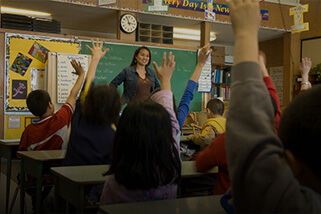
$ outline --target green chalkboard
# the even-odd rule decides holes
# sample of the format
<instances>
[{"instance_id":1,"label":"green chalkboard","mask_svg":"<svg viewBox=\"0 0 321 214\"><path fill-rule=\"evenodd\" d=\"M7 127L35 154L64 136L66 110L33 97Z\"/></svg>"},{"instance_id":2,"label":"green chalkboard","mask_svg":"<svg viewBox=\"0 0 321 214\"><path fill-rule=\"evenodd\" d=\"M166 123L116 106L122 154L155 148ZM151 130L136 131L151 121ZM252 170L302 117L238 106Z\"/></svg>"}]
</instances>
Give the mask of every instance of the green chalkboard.
<instances>
[{"instance_id":1,"label":"green chalkboard","mask_svg":"<svg viewBox=\"0 0 321 214\"><path fill-rule=\"evenodd\" d=\"M189 50L177 49L165 48L151 47L147 46L151 51L151 62L155 61L160 67L161 64L163 52L167 52L167 57L170 50L175 57L176 65L172 78L171 82L172 88L176 101L177 107L186 87L188 81L192 75L196 66L197 60L196 50ZM95 83L110 83L113 79L116 76L126 67L130 65L133 55L135 51L139 46L126 44L105 43L103 48L110 48L109 52L102 58L99 64L96 72ZM198 92L195 92L193 101L191 102L190 109L192 111L201 111L202 105L202 94ZM86 44L91 46L91 42L82 41L82 54L90 54L90 51L86 48ZM123 85L121 84L118 88L119 93L122 94L123 90ZM154 71L152 64L149 65Z\"/></svg>"}]
</instances>

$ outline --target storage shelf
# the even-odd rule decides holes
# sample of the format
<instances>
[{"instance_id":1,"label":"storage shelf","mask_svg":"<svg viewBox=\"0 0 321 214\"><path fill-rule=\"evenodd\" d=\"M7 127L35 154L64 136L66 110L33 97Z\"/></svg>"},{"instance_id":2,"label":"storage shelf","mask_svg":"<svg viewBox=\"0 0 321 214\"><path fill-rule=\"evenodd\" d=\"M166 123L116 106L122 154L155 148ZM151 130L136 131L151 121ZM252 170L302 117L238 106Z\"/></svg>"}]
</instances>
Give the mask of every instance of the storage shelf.
<instances>
[{"instance_id":1,"label":"storage shelf","mask_svg":"<svg viewBox=\"0 0 321 214\"><path fill-rule=\"evenodd\" d=\"M147 42L157 43L164 44L173 44L173 27L171 26L156 24L143 23L139 23L138 25L138 29L136 35L136 41Z\"/></svg>"}]
</instances>

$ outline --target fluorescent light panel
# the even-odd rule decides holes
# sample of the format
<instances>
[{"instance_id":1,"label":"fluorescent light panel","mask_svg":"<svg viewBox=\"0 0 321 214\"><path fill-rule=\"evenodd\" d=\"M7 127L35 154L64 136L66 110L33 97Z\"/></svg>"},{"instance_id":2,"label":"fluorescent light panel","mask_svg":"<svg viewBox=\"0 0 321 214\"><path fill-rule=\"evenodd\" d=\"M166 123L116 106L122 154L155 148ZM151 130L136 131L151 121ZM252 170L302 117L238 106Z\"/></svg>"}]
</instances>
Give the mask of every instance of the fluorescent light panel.
<instances>
[{"instance_id":1,"label":"fluorescent light panel","mask_svg":"<svg viewBox=\"0 0 321 214\"><path fill-rule=\"evenodd\" d=\"M173 37L179 39L193 40L200 41L200 32L199 30L195 30L183 28L174 28ZM216 36L214 32L210 32L210 41L214 41L216 38Z\"/></svg>"},{"instance_id":2,"label":"fluorescent light panel","mask_svg":"<svg viewBox=\"0 0 321 214\"><path fill-rule=\"evenodd\" d=\"M51 14L42 12L35 11L29 10L20 9L5 7L2 6L1 9L1 13L19 14L23 15L40 16L44 17L45 16L51 16Z\"/></svg>"}]
</instances>

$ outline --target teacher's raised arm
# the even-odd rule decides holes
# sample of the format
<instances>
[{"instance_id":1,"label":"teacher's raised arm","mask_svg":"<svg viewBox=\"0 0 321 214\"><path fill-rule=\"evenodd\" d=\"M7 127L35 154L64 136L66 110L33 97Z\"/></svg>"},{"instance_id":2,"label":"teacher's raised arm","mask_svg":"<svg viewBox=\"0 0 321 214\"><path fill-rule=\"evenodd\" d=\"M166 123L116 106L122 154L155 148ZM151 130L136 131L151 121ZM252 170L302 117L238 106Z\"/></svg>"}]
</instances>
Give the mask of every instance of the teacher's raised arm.
<instances>
[{"instance_id":1,"label":"teacher's raised arm","mask_svg":"<svg viewBox=\"0 0 321 214\"><path fill-rule=\"evenodd\" d=\"M151 60L151 52L147 47L143 46L138 48L135 52L131 63L129 67L124 68L112 81L110 85L117 88L122 82L124 85L124 91L122 97L124 104L129 102L147 99L153 90L160 87L160 85L158 81L154 71L149 67Z\"/></svg>"}]
</instances>

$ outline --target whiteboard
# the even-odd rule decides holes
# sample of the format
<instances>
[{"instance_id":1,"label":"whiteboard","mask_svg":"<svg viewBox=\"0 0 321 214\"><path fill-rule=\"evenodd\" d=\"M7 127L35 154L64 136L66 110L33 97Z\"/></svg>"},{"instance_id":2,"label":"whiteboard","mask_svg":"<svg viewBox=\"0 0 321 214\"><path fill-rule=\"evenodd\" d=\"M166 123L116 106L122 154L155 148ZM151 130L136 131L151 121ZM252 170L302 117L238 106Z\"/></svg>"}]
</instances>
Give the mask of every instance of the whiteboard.
<instances>
[{"instance_id":1,"label":"whiteboard","mask_svg":"<svg viewBox=\"0 0 321 214\"><path fill-rule=\"evenodd\" d=\"M56 103L61 104L65 103L68 97L70 92L78 77L77 75L73 74L74 70L70 62L73 58L74 59L80 62L85 71L87 71L89 66L89 61L90 57L89 55L79 54L74 54L58 53L56 54L57 58L56 87Z\"/></svg>"}]
</instances>

